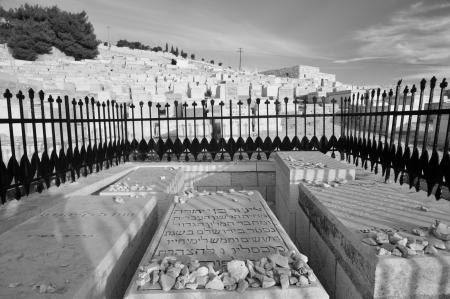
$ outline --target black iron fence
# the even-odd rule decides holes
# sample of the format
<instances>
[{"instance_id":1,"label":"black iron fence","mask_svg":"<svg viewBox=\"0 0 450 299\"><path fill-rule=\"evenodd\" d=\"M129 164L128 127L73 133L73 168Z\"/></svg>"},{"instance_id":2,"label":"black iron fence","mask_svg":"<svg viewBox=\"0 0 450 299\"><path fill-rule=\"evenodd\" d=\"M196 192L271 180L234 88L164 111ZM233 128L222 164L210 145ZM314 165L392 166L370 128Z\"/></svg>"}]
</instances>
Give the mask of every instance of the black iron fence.
<instances>
[{"instance_id":1,"label":"black iron fence","mask_svg":"<svg viewBox=\"0 0 450 299\"><path fill-rule=\"evenodd\" d=\"M437 88L435 76L428 84L424 78L418 87L402 87L400 80L395 89L383 92L379 89L356 94L349 94L338 99L315 98L271 100L251 99L241 101L205 99L199 102L145 103L140 101L139 105L118 103L114 101L98 102L93 98L78 100L59 96L55 99L41 91L36 95L30 88L27 99L20 90L15 96L8 90L4 93L7 117L0 118L0 125L5 133L0 140L0 194L3 204L10 195L18 199L34 189L39 192L53 184L59 185L67 180L74 181L79 177L130 160L199 160L268 159L273 151L317 150L356 164L381 174L387 179L393 178L418 189L425 189L440 199L443 188L450 188L450 158L449 154L450 106L444 101L447 83L444 78Z\"/></svg>"}]
</instances>

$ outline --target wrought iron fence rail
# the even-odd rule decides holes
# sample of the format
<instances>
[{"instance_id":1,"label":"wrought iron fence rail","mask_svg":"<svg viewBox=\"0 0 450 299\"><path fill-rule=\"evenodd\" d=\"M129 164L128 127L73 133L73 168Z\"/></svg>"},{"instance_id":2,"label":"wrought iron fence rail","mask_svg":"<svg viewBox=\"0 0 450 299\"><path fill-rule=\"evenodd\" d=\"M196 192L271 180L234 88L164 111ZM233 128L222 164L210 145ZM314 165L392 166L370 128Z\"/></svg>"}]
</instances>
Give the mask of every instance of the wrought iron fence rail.
<instances>
[{"instance_id":1,"label":"wrought iron fence rail","mask_svg":"<svg viewBox=\"0 0 450 299\"><path fill-rule=\"evenodd\" d=\"M25 95L19 91L16 95L20 117L13 117L13 94L7 89L4 94L7 106L7 117L0 118L0 126L7 126L8 138L0 141L0 198L3 203L12 190L17 199L30 192L32 187L39 192L53 183L58 185L68 180L75 181L78 177L116 165L131 158L136 160L157 159L196 160L200 157L214 160L254 158L258 159L269 158L272 152L282 150L318 150L324 153L331 152L333 158L338 152L341 158L377 172L381 166L381 173L387 180L391 177L419 190L424 180L428 194L434 193L437 199L441 197L442 189L450 187L450 157L448 152L450 139L450 109L444 106L444 93L448 83L443 79L439 86L438 102L433 100L437 80L434 76L430 81L429 94L425 95L426 81L422 80L418 89L414 86L410 89L406 86L402 91L400 80L396 88L382 93L380 89L332 100L328 103L323 99L313 98L311 104L306 100L290 99L274 100L249 99L243 102L204 100L198 102L165 104L148 102L128 105L114 101L98 102L93 98L70 101L68 96L54 98L39 91L35 102L35 94L31 88L28 93L30 116L25 118L24 107ZM38 118L35 109L41 109ZM32 134L27 128L31 125Z\"/></svg>"}]
</instances>

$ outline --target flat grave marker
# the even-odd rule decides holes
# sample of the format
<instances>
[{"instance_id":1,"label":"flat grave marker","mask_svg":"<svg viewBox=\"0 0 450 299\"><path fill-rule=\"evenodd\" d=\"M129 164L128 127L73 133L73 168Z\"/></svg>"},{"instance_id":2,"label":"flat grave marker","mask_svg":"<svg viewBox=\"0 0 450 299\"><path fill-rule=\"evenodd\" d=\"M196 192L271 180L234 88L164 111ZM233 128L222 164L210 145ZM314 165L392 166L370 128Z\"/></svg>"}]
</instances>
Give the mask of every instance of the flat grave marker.
<instances>
[{"instance_id":1,"label":"flat grave marker","mask_svg":"<svg viewBox=\"0 0 450 299\"><path fill-rule=\"evenodd\" d=\"M201 264L214 263L214 267L218 269L231 260L257 260L278 252L285 252L298 251L258 191L242 192L197 193L184 204L174 203L169 208L139 266L143 267L153 260L160 260L169 256L174 256L182 260L198 260ZM300 298L329 298L320 283L316 281L306 287L292 287L283 290L278 286L265 289L257 288L248 289L243 295L235 292L204 289L189 290L189 289L172 290L165 292L161 290L159 284L146 284L141 287L136 284L139 274L138 270L126 293L125 298L184 298L189 295L198 298L204 298L212 296L223 298L236 295L242 298L254 298L269 295L273 298L285 298L293 296Z\"/></svg>"}]
</instances>

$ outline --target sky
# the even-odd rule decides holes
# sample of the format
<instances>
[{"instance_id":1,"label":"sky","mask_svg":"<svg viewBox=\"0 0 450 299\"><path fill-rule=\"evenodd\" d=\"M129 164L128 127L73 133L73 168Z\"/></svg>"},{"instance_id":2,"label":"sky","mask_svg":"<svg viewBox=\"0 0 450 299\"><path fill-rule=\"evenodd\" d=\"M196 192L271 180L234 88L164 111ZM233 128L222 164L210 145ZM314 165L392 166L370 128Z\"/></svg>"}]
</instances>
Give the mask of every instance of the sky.
<instances>
[{"instance_id":1,"label":"sky","mask_svg":"<svg viewBox=\"0 0 450 299\"><path fill-rule=\"evenodd\" d=\"M56 5L62 9L77 12L85 10L99 40L108 41L108 26L112 44L121 39L140 42L153 46L164 46L166 42L196 56L237 68L239 63L238 48L243 48L242 67L249 70L264 70L301 64L319 66L323 72L336 73L338 81L355 84L392 84L401 78L405 81L417 82L424 77L428 79L435 74L437 78L450 77L450 0L332 0L159 0L0 0L0 4L5 8L17 7L22 3L39 4L45 6Z\"/></svg>"}]
</instances>

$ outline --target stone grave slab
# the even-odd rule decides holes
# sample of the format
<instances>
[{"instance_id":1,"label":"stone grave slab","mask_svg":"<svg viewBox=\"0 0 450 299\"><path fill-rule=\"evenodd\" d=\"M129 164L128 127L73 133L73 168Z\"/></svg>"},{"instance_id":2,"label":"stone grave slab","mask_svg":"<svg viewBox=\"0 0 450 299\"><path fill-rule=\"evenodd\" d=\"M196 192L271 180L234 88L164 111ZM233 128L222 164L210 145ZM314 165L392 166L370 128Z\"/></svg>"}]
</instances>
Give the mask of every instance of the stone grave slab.
<instances>
[{"instance_id":1,"label":"stone grave slab","mask_svg":"<svg viewBox=\"0 0 450 299\"><path fill-rule=\"evenodd\" d=\"M305 253L309 254L311 265L325 286L336 290L335 298L450 298L450 241L443 244L427 229L437 220L446 224L450 223L450 205L446 202L431 200L425 201L427 195L423 192L419 201L419 193L412 192L405 186L381 182L375 175L362 172L352 181L335 187L325 188L302 182L298 184L299 192L296 225L306 227L298 237L306 247ZM396 233L408 240L408 244L423 240L435 246L434 255L424 253L420 250L414 251L409 250L407 255L396 256L390 250L398 245L385 245L390 255L379 255L378 251L381 245L369 245L365 243L374 239L377 233ZM413 234L412 229L423 229L423 237ZM324 266L324 260L330 266Z\"/></svg>"},{"instance_id":2,"label":"stone grave slab","mask_svg":"<svg viewBox=\"0 0 450 299\"><path fill-rule=\"evenodd\" d=\"M219 267L232 260L256 260L278 252L298 251L258 191L253 191L249 193L237 192L204 192L196 195L183 204L175 203L169 208L141 262L140 266L145 266L153 259L162 259L168 256L175 256L181 259L195 259L205 264L210 262ZM286 289L282 289L278 286L265 289L257 288L249 288L242 294L232 291L222 291L207 289L188 290L190 289L162 291L158 285L147 284L141 287L136 284L139 274L138 269L126 293L124 298L208 298L212 297L227 298L236 296L240 298L258 298L262 297L279 298L329 298L318 280L305 287L292 286Z\"/></svg>"},{"instance_id":3,"label":"stone grave slab","mask_svg":"<svg viewBox=\"0 0 450 299\"><path fill-rule=\"evenodd\" d=\"M276 182L275 199L277 216L290 237L295 240L296 232L295 215L299 193L297 183L304 181L311 181L320 184L326 184L337 181L341 182L355 179L355 167L351 165L345 164L322 153L317 151L300 151L294 152L277 152L274 157L275 162ZM303 251L302 244L297 244Z\"/></svg>"},{"instance_id":4,"label":"stone grave slab","mask_svg":"<svg viewBox=\"0 0 450 299\"><path fill-rule=\"evenodd\" d=\"M138 198L129 198L122 204L114 203L112 196L73 196L46 210L4 233L0 237L0 298L121 298L133 273L129 268L137 265L157 226L157 213L156 204L159 194Z\"/></svg>"}]
</instances>

